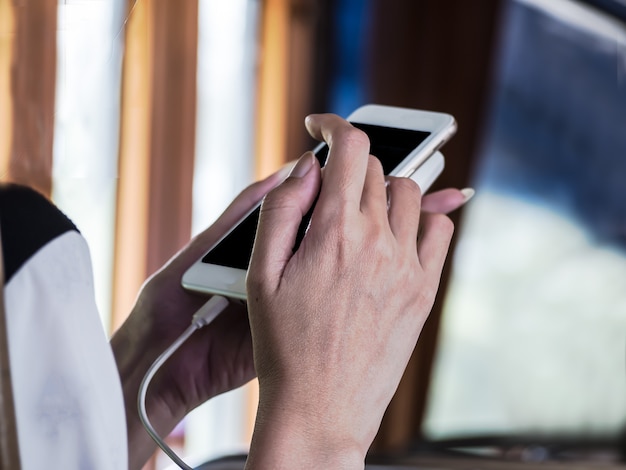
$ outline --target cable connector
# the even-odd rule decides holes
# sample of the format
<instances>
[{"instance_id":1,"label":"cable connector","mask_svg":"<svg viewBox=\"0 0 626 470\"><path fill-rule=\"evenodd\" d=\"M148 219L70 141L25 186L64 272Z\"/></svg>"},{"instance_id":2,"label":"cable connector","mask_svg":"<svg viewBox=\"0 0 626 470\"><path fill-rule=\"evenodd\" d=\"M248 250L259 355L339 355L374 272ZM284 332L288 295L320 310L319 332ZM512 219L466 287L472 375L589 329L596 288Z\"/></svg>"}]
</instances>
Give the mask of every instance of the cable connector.
<instances>
[{"instance_id":1,"label":"cable connector","mask_svg":"<svg viewBox=\"0 0 626 470\"><path fill-rule=\"evenodd\" d=\"M154 362L145 374L140 386L137 400L138 404L139 417L144 427L150 436L169 458L182 469L187 470L192 470L191 467L187 466L163 440L152 426L148 417L145 403L148 387L153 377L158 370L177 349L197 330L209 324L228 307L229 302L225 297L219 296L213 296L193 315L191 324Z\"/></svg>"},{"instance_id":2,"label":"cable connector","mask_svg":"<svg viewBox=\"0 0 626 470\"><path fill-rule=\"evenodd\" d=\"M199 329L209 324L222 312L227 308L229 301L224 297L215 295L201 307L193 316L192 321L192 325Z\"/></svg>"}]
</instances>

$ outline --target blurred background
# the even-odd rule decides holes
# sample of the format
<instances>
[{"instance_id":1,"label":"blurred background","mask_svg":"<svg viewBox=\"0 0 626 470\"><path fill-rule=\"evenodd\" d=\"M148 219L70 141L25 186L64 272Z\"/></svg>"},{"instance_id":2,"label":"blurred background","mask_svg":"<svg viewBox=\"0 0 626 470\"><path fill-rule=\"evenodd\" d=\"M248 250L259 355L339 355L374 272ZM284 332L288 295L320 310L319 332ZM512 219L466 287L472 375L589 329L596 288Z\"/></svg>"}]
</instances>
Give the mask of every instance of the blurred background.
<instances>
[{"instance_id":1,"label":"blurred background","mask_svg":"<svg viewBox=\"0 0 626 470\"><path fill-rule=\"evenodd\" d=\"M371 102L447 112L456 116L460 131L443 150L448 166L436 186L474 187L478 193L469 205L453 216L458 228L438 300L372 449L372 458L410 459L417 454L460 453L527 461L586 459L598 463L625 460L626 437L626 0L62 0L0 0L0 177L30 185L52 198L86 235L92 254L99 309L104 327L111 335L129 313L142 282L198 232L210 224L241 189L314 146L303 127L304 116L312 112L334 112L344 116L360 105ZM255 383L219 397L190 414L168 440L192 463L230 453L244 452L251 436L256 403ZM158 453L146 468L163 468L171 463Z\"/></svg>"}]
</instances>

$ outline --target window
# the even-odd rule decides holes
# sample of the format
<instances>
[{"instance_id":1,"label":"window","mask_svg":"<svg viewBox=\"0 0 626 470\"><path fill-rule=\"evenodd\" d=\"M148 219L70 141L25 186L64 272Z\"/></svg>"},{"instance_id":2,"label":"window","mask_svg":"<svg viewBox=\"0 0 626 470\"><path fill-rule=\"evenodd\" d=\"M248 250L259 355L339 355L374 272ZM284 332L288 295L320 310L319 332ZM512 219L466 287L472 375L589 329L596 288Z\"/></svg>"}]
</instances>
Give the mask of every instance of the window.
<instances>
[{"instance_id":1,"label":"window","mask_svg":"<svg viewBox=\"0 0 626 470\"><path fill-rule=\"evenodd\" d=\"M123 23L122 8L123 2L76 0L58 3L57 66L52 198L77 225L89 243L93 266L98 308L106 329L110 326L111 297L111 285L115 223L115 207L117 184L117 166Z\"/></svg>"},{"instance_id":2,"label":"window","mask_svg":"<svg viewBox=\"0 0 626 470\"><path fill-rule=\"evenodd\" d=\"M477 196L465 210L464 223L455 255L451 282L446 301L425 429L429 438L438 439L492 435L616 439L626 425L626 185L626 26L608 15L570 0L538 1L510 1L502 30L502 43L488 129L481 163L474 177Z\"/></svg>"}]
</instances>

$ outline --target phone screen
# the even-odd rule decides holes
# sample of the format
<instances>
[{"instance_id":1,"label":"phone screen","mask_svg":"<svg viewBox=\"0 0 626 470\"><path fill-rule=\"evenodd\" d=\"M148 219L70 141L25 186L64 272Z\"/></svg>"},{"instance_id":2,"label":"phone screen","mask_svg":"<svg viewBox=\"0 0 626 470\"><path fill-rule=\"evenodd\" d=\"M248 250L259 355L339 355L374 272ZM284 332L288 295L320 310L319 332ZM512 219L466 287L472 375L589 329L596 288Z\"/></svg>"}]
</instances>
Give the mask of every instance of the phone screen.
<instances>
[{"instance_id":1,"label":"phone screen","mask_svg":"<svg viewBox=\"0 0 626 470\"><path fill-rule=\"evenodd\" d=\"M352 122L352 125L366 132L370 140L370 153L375 156L381 161L385 174L390 173L417 147L429 136L429 132L393 128ZM260 211L260 206L253 211L202 258L205 263L247 270L252 252ZM293 252L297 250L308 227L313 208L304 217L299 230ZM316 154L320 164L324 166L328 153L328 148L325 144Z\"/></svg>"}]
</instances>

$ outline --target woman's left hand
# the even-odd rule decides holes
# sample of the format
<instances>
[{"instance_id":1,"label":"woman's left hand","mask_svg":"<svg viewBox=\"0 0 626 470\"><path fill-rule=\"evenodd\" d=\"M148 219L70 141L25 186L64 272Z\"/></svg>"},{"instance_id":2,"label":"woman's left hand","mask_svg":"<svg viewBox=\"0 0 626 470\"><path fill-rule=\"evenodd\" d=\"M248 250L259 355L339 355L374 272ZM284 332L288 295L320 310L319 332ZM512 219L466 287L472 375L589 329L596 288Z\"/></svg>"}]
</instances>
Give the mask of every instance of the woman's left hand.
<instances>
[{"instance_id":1,"label":"woman's left hand","mask_svg":"<svg viewBox=\"0 0 626 470\"><path fill-rule=\"evenodd\" d=\"M129 468L140 468L156 448L139 421L136 404L139 385L148 369L157 357L180 336L190 324L193 314L208 300L208 296L197 295L184 290L180 283L184 272L196 261L262 198L269 191L284 179L286 173L282 171L248 187L237 197L213 225L195 238L144 284L130 316L110 340L120 375L126 406L129 449ZM189 411L215 396L243 385L255 377L250 330L245 306L232 302L227 309L208 326L194 333L162 367L155 376L148 390L146 406L151 423L160 435L166 436Z\"/></svg>"}]
</instances>

